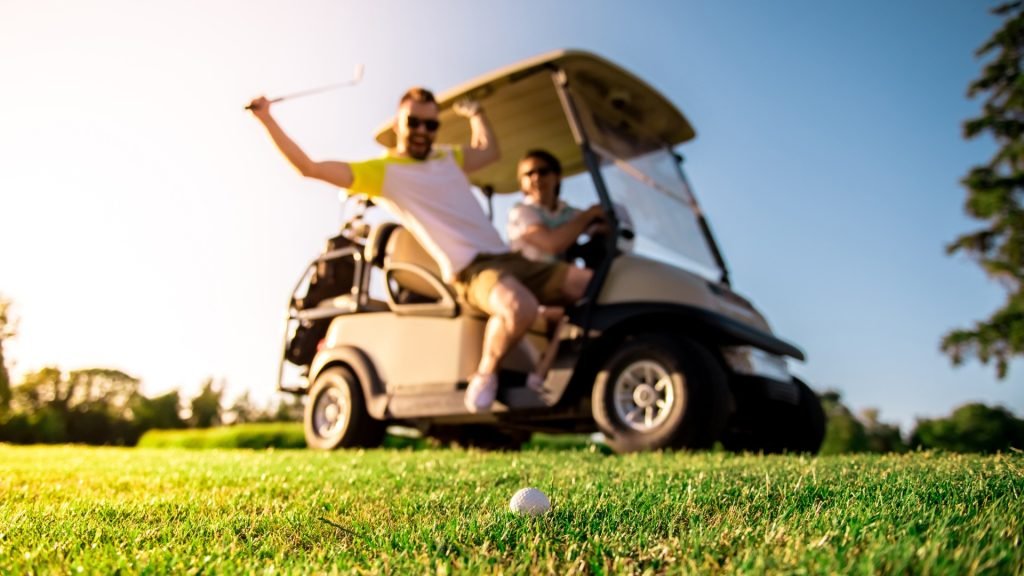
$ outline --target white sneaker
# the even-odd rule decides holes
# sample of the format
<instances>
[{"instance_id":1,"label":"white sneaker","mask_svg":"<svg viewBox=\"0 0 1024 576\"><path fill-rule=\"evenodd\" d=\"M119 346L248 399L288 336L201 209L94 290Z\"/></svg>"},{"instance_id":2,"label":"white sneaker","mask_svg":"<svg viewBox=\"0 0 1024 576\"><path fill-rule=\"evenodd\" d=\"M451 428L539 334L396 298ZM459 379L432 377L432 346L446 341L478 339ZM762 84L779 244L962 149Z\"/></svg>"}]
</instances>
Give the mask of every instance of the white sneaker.
<instances>
[{"instance_id":1,"label":"white sneaker","mask_svg":"<svg viewBox=\"0 0 1024 576\"><path fill-rule=\"evenodd\" d=\"M495 373L489 374L474 374L471 378L465 394L465 405L469 412L474 413L482 411L486 411L490 409L496 398L498 387L498 382Z\"/></svg>"}]
</instances>

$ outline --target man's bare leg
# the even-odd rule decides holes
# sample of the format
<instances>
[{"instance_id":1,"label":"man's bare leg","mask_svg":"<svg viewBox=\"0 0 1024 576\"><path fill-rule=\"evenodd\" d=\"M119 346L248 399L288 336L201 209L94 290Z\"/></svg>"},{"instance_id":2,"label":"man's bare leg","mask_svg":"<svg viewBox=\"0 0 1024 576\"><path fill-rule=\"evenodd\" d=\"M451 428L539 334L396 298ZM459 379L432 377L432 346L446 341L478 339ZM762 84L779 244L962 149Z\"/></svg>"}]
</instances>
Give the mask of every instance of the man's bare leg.
<instances>
[{"instance_id":1,"label":"man's bare leg","mask_svg":"<svg viewBox=\"0 0 1024 576\"><path fill-rule=\"evenodd\" d=\"M466 395L466 407L473 412L489 409L495 398L497 385L495 373L500 362L508 352L526 333L537 317L539 304L531 292L516 279L504 275L491 291L488 301L491 314L485 327L482 355L477 372L471 380Z\"/></svg>"},{"instance_id":2,"label":"man's bare leg","mask_svg":"<svg viewBox=\"0 0 1024 576\"><path fill-rule=\"evenodd\" d=\"M557 321L558 323L552 333L547 347L543 352L532 373L528 375L527 384L529 388L539 393L543 392L543 386L548 372L557 354L564 329L568 322L564 309L560 307L549 307L541 306L544 311L544 317L550 321ZM574 302L582 298L593 275L593 271L585 268L570 267L562 286L562 293L567 301Z\"/></svg>"},{"instance_id":3,"label":"man's bare leg","mask_svg":"<svg viewBox=\"0 0 1024 576\"><path fill-rule=\"evenodd\" d=\"M550 307L540 306L543 310L541 314L548 322L554 322L556 326L548 332L549 341L539 358L535 361L533 371L527 376L527 387L539 393L543 392L544 382L556 356L564 328L569 323L563 307Z\"/></svg>"},{"instance_id":4,"label":"man's bare leg","mask_svg":"<svg viewBox=\"0 0 1024 576\"><path fill-rule=\"evenodd\" d=\"M575 302L582 298L593 276L593 270L586 268L579 268L574 266L569 268L568 272L562 286L562 292L567 301L571 302Z\"/></svg>"}]
</instances>

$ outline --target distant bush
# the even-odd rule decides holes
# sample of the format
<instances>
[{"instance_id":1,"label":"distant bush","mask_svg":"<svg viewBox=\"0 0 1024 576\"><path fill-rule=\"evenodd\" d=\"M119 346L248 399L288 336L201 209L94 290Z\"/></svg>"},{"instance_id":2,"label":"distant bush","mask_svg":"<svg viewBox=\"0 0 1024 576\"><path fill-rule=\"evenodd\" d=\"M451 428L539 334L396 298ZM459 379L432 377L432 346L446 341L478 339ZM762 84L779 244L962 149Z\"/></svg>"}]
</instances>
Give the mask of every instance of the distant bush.
<instances>
[{"instance_id":1,"label":"distant bush","mask_svg":"<svg viewBox=\"0 0 1024 576\"><path fill-rule=\"evenodd\" d=\"M881 422L879 418L879 410L871 408L862 410L859 417L855 415L842 403L840 394L835 391L827 391L821 395L822 404L827 416L826 434L819 454L828 455L855 453L873 453L906 452L908 448L903 440L898 426Z\"/></svg>"},{"instance_id":2,"label":"distant bush","mask_svg":"<svg viewBox=\"0 0 1024 576\"><path fill-rule=\"evenodd\" d=\"M911 435L911 446L927 449L940 449L953 452L970 453L991 453L999 451L1007 451L1011 448L1024 449L1024 422L1002 407L991 407L977 403L960 406L947 418L919 420Z\"/></svg>"},{"instance_id":3,"label":"distant bush","mask_svg":"<svg viewBox=\"0 0 1024 576\"><path fill-rule=\"evenodd\" d=\"M158 448L187 448L191 449L232 448L264 449L271 448L287 449L302 448L306 446L301 423L253 423L202 429L150 430L141 437L137 445L141 447Z\"/></svg>"}]
</instances>

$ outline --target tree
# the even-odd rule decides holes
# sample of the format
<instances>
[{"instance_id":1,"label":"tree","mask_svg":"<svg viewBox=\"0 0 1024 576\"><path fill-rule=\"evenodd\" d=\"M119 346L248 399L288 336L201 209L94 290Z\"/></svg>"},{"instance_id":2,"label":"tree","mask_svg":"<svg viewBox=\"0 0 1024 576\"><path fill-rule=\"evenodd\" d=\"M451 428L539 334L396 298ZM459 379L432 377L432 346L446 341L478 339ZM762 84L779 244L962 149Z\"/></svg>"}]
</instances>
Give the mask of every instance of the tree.
<instances>
[{"instance_id":1,"label":"tree","mask_svg":"<svg viewBox=\"0 0 1024 576\"><path fill-rule=\"evenodd\" d=\"M47 367L26 375L21 384L13 389L15 405L25 411L34 412L46 407L66 415L74 411L100 411L121 419L131 419L131 414L129 407L131 399L138 394L139 380L118 370L97 368L72 371L66 377L58 367Z\"/></svg>"},{"instance_id":2,"label":"tree","mask_svg":"<svg viewBox=\"0 0 1024 576\"><path fill-rule=\"evenodd\" d=\"M69 394L63 374L58 367L47 367L25 375L20 384L13 389L12 405L17 410L30 413L38 412L45 408L51 408L66 414Z\"/></svg>"},{"instance_id":3,"label":"tree","mask_svg":"<svg viewBox=\"0 0 1024 576\"><path fill-rule=\"evenodd\" d=\"M203 384L200 394L191 400L191 416L190 421L193 426L199 428L208 428L222 423L222 411L221 402L223 394L223 386L218 384L211 378L207 378Z\"/></svg>"},{"instance_id":4,"label":"tree","mask_svg":"<svg viewBox=\"0 0 1024 576\"><path fill-rule=\"evenodd\" d=\"M13 316L11 310L12 301L0 295L0 414L9 408L12 397L12 388L3 348L5 341L12 339L16 334L17 321Z\"/></svg>"},{"instance_id":5,"label":"tree","mask_svg":"<svg viewBox=\"0 0 1024 576\"><path fill-rule=\"evenodd\" d=\"M237 396L231 406L225 410L225 414L223 420L232 424L238 424L264 421L269 419L253 402L249 391L247 390Z\"/></svg>"},{"instance_id":6,"label":"tree","mask_svg":"<svg viewBox=\"0 0 1024 576\"><path fill-rule=\"evenodd\" d=\"M139 380L118 370L98 368L71 371L68 377L71 399L71 408L76 408L104 412L115 418L126 420L132 419L131 402L133 398L139 395Z\"/></svg>"},{"instance_id":7,"label":"tree","mask_svg":"<svg viewBox=\"0 0 1024 576\"><path fill-rule=\"evenodd\" d=\"M279 395L278 394L275 398L270 411L272 421L283 422L301 422L303 418L304 405L297 395L289 394Z\"/></svg>"},{"instance_id":8,"label":"tree","mask_svg":"<svg viewBox=\"0 0 1024 576\"><path fill-rule=\"evenodd\" d=\"M187 425L180 413L181 405L180 391L175 390L163 395L152 398L139 395L132 400L131 409L135 417L135 421L138 427L142 431L150 429L176 429L183 428Z\"/></svg>"},{"instance_id":9,"label":"tree","mask_svg":"<svg viewBox=\"0 0 1024 576\"><path fill-rule=\"evenodd\" d=\"M1002 407L990 407L983 404L973 403L960 406L947 418L919 420L911 436L911 446L929 449L941 449L956 452L987 452L1006 451L1011 448L1024 449L1024 422Z\"/></svg>"},{"instance_id":10,"label":"tree","mask_svg":"<svg viewBox=\"0 0 1024 576\"><path fill-rule=\"evenodd\" d=\"M131 444L138 436L131 407L133 399L139 395L139 380L118 370L97 368L73 371L66 376L58 367L48 367L26 375L21 383L13 389L13 407L30 415L29 423L37 432L35 441L54 442L72 441L93 444Z\"/></svg>"},{"instance_id":11,"label":"tree","mask_svg":"<svg viewBox=\"0 0 1024 576\"><path fill-rule=\"evenodd\" d=\"M942 349L957 366L968 357L977 357L984 365L994 360L999 379L1006 378L1009 360L1024 353L1024 222L1022 199L1024 193L1024 77L1021 73L1024 54L1024 0L1015 0L993 8L993 13L1004 18L1003 26L976 51L978 58L994 55L985 65L981 76L969 86L968 97L985 96L982 115L964 122L964 138L971 139L987 133L1000 148L987 164L974 167L962 181L968 192L965 209L970 216L985 223L983 228L960 236L945 248L949 255L964 251L977 262L989 276L1001 283L1007 290L1007 302L987 319L976 322L973 327L952 330L943 337Z\"/></svg>"},{"instance_id":12,"label":"tree","mask_svg":"<svg viewBox=\"0 0 1024 576\"><path fill-rule=\"evenodd\" d=\"M866 408L861 410L859 419L864 427L868 451L875 453L906 452L908 447L902 438L900 428L896 425L884 423L879 420L880 411L876 408Z\"/></svg>"},{"instance_id":13,"label":"tree","mask_svg":"<svg viewBox=\"0 0 1024 576\"><path fill-rule=\"evenodd\" d=\"M860 422L840 400L840 393L833 391L827 391L821 395L822 405L827 417L826 433L819 454L826 455L868 451L869 445L864 425Z\"/></svg>"}]
</instances>

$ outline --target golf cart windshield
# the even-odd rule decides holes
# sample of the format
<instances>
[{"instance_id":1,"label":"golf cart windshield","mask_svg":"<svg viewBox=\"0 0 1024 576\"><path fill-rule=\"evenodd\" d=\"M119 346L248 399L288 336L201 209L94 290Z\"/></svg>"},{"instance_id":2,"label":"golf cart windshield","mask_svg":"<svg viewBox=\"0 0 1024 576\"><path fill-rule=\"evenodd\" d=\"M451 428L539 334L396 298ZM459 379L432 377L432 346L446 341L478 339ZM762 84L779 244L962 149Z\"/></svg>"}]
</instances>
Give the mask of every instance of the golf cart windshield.
<instances>
[{"instance_id":1,"label":"golf cart windshield","mask_svg":"<svg viewBox=\"0 0 1024 576\"><path fill-rule=\"evenodd\" d=\"M697 204L693 197L677 157L672 150L656 138L637 129L637 124L626 122L607 122L607 116L589 110L584 99L577 99L582 127L586 133L589 145L599 158L601 175L611 199L619 214L620 226L633 232L632 250L636 254L686 269L713 281L720 281L723 275L707 237L701 227ZM587 206L588 200L582 196L574 205ZM569 191L565 197L574 203Z\"/></svg>"},{"instance_id":2,"label":"golf cart windshield","mask_svg":"<svg viewBox=\"0 0 1024 576\"><path fill-rule=\"evenodd\" d=\"M670 148L693 137L692 129L675 108L663 100L657 92L629 75L609 67L591 68L579 67L569 71L567 89L572 104L567 114L575 118L584 143L598 158L601 178L619 217L620 225L633 233L632 250L637 254L689 270L715 282L726 280L726 271L721 267L700 214L699 207L687 183L678 158Z\"/></svg>"},{"instance_id":3,"label":"golf cart windshield","mask_svg":"<svg viewBox=\"0 0 1024 576\"><path fill-rule=\"evenodd\" d=\"M637 254L691 270L710 280L719 281L721 273L706 238L692 209L694 205L689 189L681 174L675 155L668 150L658 150L625 160L604 150L596 149L602 158L602 175L613 203L627 210L635 238L634 250Z\"/></svg>"}]
</instances>

